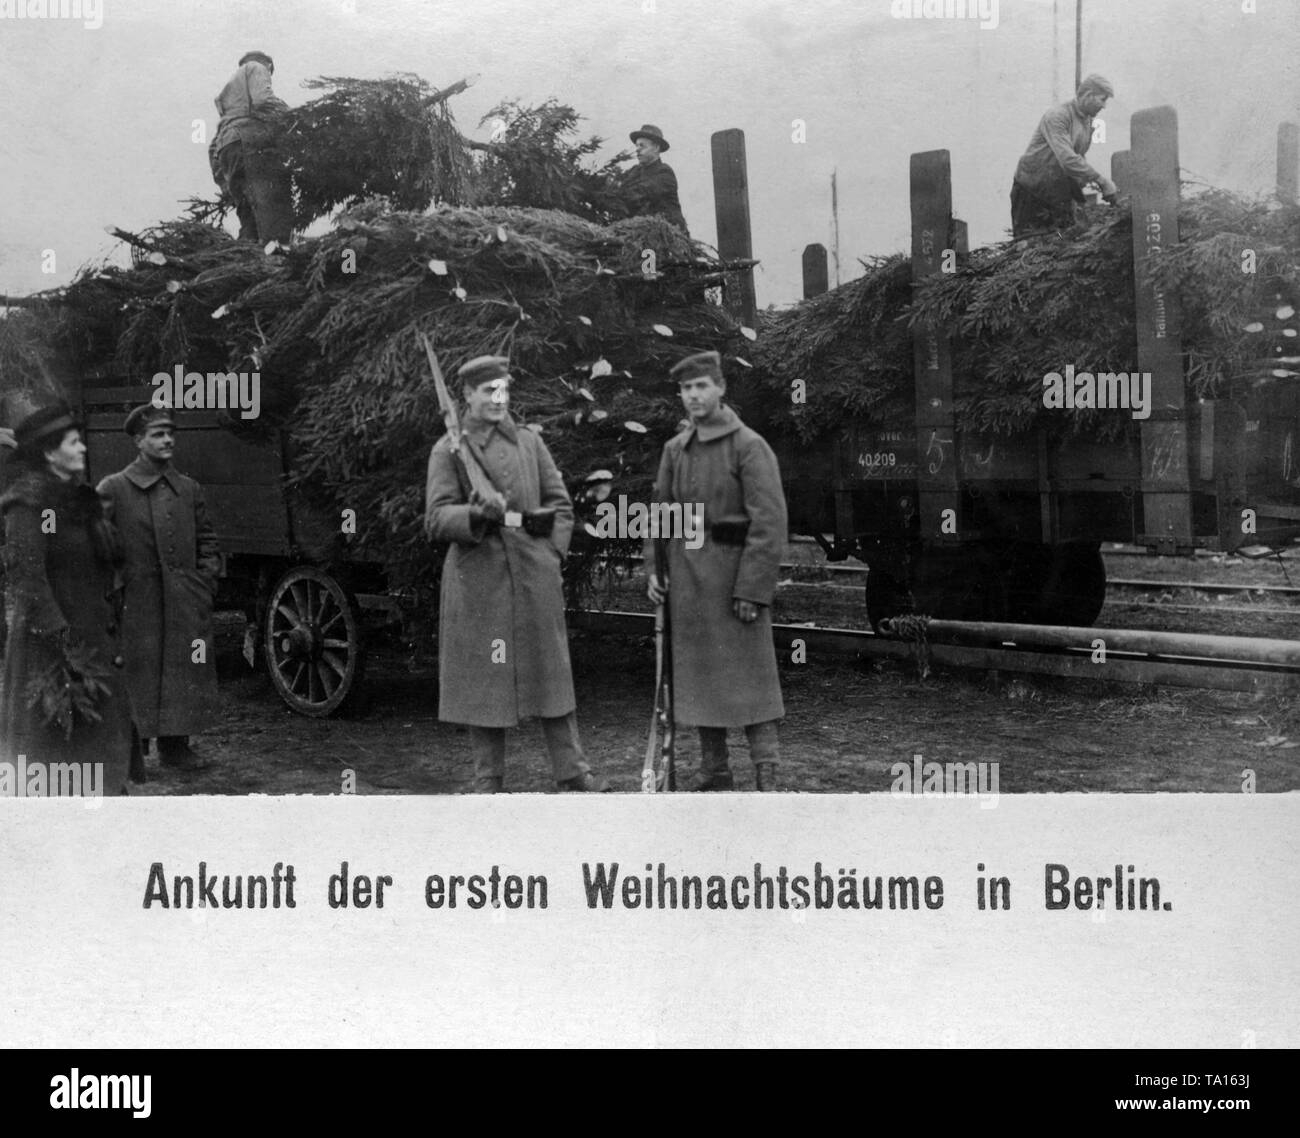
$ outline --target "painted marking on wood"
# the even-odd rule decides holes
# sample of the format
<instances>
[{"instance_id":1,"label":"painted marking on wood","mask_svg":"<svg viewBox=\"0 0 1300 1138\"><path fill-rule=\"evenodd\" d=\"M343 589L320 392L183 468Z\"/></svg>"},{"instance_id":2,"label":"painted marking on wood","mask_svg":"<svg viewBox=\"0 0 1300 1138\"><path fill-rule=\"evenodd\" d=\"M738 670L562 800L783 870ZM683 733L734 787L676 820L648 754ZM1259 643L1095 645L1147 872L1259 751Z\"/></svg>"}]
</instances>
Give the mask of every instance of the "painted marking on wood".
<instances>
[{"instance_id":1,"label":"painted marking on wood","mask_svg":"<svg viewBox=\"0 0 1300 1138\"><path fill-rule=\"evenodd\" d=\"M921 459L918 472L918 505L923 539L938 539L945 510L952 510L958 517L957 464L953 461L954 445L952 350L946 331L930 322L921 322L913 331L917 445ZM950 155L946 149L912 154L910 162L910 189L912 236L912 278L915 283L943 271L944 252L961 233L952 216Z\"/></svg>"},{"instance_id":2,"label":"painted marking on wood","mask_svg":"<svg viewBox=\"0 0 1300 1138\"><path fill-rule=\"evenodd\" d=\"M1140 423L1143 471L1144 540L1166 553L1192 546L1192 525L1185 413L1185 385L1182 358L1178 299L1147 277L1155 261L1178 240L1179 179L1177 117L1173 107L1163 106L1141 110L1132 116L1132 203L1138 370L1151 373L1151 418Z\"/></svg>"}]
</instances>

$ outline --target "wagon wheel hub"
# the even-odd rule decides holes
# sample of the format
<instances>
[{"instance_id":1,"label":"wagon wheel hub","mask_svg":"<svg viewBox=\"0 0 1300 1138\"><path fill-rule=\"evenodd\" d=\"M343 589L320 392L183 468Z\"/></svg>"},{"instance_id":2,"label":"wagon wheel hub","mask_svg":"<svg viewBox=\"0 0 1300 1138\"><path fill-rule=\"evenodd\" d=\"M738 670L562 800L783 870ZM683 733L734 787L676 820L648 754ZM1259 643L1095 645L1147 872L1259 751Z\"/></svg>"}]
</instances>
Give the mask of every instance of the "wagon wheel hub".
<instances>
[{"instance_id":1,"label":"wagon wheel hub","mask_svg":"<svg viewBox=\"0 0 1300 1138\"><path fill-rule=\"evenodd\" d=\"M313 623L306 623L291 630L282 637L281 648L284 655L296 659L310 659L319 655L322 647L322 638L318 627Z\"/></svg>"}]
</instances>

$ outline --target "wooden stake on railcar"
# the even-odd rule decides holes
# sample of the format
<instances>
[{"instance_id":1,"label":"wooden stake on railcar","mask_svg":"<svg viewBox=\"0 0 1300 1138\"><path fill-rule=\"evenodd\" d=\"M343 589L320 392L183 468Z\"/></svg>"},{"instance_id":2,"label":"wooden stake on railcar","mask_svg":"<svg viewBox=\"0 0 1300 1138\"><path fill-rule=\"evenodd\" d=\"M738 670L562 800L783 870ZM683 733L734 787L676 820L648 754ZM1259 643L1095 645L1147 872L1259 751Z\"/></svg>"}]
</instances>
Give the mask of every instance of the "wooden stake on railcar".
<instances>
[{"instance_id":1,"label":"wooden stake on railcar","mask_svg":"<svg viewBox=\"0 0 1300 1138\"><path fill-rule=\"evenodd\" d=\"M1277 140L1277 196L1283 202L1294 205L1300 204L1300 125L1292 122L1284 122L1279 125Z\"/></svg>"},{"instance_id":2,"label":"wooden stake on railcar","mask_svg":"<svg viewBox=\"0 0 1300 1138\"><path fill-rule=\"evenodd\" d=\"M719 255L724 261L749 260L753 258L744 131L733 128L713 133L711 137L713 178ZM724 287L724 302L729 312L746 326L753 327L756 321L756 301L753 272L752 266L731 275L728 283L735 281L735 287Z\"/></svg>"},{"instance_id":3,"label":"wooden stake on railcar","mask_svg":"<svg viewBox=\"0 0 1300 1138\"><path fill-rule=\"evenodd\" d=\"M826 247L818 242L806 246L803 251L802 260L803 299L809 299L827 292L829 287L828 253Z\"/></svg>"},{"instance_id":4,"label":"wooden stake on railcar","mask_svg":"<svg viewBox=\"0 0 1300 1138\"><path fill-rule=\"evenodd\" d=\"M927 322L918 324L913 333L918 471L918 504L922 541L957 545L961 540L956 527L959 505L954 435L952 354L947 332ZM912 240L912 278L915 283L943 271L946 254L955 257L951 186L950 155L946 149L912 154L910 165Z\"/></svg>"},{"instance_id":5,"label":"wooden stake on railcar","mask_svg":"<svg viewBox=\"0 0 1300 1138\"><path fill-rule=\"evenodd\" d=\"M1139 540L1159 554L1192 553L1193 537L1188 460L1185 385L1180 329L1180 313L1177 298L1146 278L1151 264L1178 239L1179 179L1177 117L1173 107L1165 106L1136 111L1131 121L1133 167L1132 202L1138 369L1151 374L1150 417L1140 423L1144 531Z\"/></svg>"},{"instance_id":6,"label":"wooden stake on railcar","mask_svg":"<svg viewBox=\"0 0 1300 1138\"><path fill-rule=\"evenodd\" d=\"M1132 189L1133 173L1133 163L1131 150L1113 152L1111 160L1111 179L1121 194L1130 193Z\"/></svg>"}]
</instances>

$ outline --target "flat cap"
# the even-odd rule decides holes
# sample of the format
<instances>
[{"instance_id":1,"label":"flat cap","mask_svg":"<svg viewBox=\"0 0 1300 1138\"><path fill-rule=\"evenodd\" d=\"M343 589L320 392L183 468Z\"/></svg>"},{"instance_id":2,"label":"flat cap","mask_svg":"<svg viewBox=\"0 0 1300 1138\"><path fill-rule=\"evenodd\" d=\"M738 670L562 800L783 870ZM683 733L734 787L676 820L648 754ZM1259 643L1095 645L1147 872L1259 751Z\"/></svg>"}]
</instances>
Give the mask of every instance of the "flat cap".
<instances>
[{"instance_id":1,"label":"flat cap","mask_svg":"<svg viewBox=\"0 0 1300 1138\"><path fill-rule=\"evenodd\" d=\"M464 386L475 387L499 378L509 378L509 361L507 357L486 355L472 359L461 366L458 371L458 377Z\"/></svg>"},{"instance_id":2,"label":"flat cap","mask_svg":"<svg viewBox=\"0 0 1300 1138\"><path fill-rule=\"evenodd\" d=\"M124 432L134 437L144 433L151 427L162 425L169 426L175 429L177 425L173 411L169 408L160 408L148 403L136 407L127 416L123 425Z\"/></svg>"},{"instance_id":3,"label":"flat cap","mask_svg":"<svg viewBox=\"0 0 1300 1138\"><path fill-rule=\"evenodd\" d=\"M40 441L56 436L61 437L65 431L81 428L81 423L66 403L57 402L41 408L30 414L17 425L13 433L15 442L20 449L31 450Z\"/></svg>"},{"instance_id":4,"label":"flat cap","mask_svg":"<svg viewBox=\"0 0 1300 1138\"><path fill-rule=\"evenodd\" d=\"M261 63L268 67L274 68L274 64L272 59L267 53L257 50L253 50L245 53L240 59L238 65L242 67L246 63L252 61Z\"/></svg>"},{"instance_id":5,"label":"flat cap","mask_svg":"<svg viewBox=\"0 0 1300 1138\"><path fill-rule=\"evenodd\" d=\"M672 367L670 373L673 380L679 384L701 376L709 376L721 382L723 376L720 353L713 351L708 351L684 358Z\"/></svg>"},{"instance_id":6,"label":"flat cap","mask_svg":"<svg viewBox=\"0 0 1300 1138\"><path fill-rule=\"evenodd\" d=\"M1097 73L1091 73L1083 78L1078 85L1077 93L1092 91L1105 95L1108 99L1113 98L1115 94L1113 84L1103 76Z\"/></svg>"}]
</instances>

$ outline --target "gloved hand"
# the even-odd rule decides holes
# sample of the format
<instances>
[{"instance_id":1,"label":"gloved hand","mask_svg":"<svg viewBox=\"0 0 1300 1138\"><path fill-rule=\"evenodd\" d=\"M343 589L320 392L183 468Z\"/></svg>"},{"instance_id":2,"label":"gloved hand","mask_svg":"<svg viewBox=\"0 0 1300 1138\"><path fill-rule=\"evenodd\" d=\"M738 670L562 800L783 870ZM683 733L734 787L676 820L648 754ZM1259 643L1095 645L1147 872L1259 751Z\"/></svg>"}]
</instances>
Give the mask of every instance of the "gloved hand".
<instances>
[{"instance_id":1,"label":"gloved hand","mask_svg":"<svg viewBox=\"0 0 1300 1138\"><path fill-rule=\"evenodd\" d=\"M1104 200L1109 204L1113 205L1117 203L1119 193L1118 188L1112 180L1102 177L1098 183Z\"/></svg>"},{"instance_id":2,"label":"gloved hand","mask_svg":"<svg viewBox=\"0 0 1300 1138\"><path fill-rule=\"evenodd\" d=\"M505 516L505 504L499 494L493 499L488 499L475 491L471 493L469 502L471 524L478 524L484 522L492 522L499 523L503 521Z\"/></svg>"}]
</instances>

